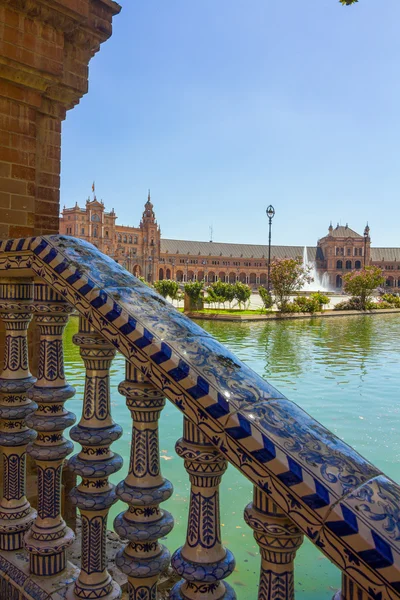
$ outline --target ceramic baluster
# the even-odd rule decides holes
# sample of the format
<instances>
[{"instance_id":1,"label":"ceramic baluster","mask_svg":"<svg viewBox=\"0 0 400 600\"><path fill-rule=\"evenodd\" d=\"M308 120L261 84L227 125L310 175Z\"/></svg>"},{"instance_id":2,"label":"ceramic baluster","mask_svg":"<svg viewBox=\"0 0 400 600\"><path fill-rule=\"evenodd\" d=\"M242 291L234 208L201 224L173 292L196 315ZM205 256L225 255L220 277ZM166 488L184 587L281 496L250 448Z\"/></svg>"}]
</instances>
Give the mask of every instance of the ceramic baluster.
<instances>
[{"instance_id":1,"label":"ceramic baluster","mask_svg":"<svg viewBox=\"0 0 400 600\"><path fill-rule=\"evenodd\" d=\"M80 484L70 492L71 500L80 510L82 524L81 569L80 574L68 598L114 600L121 597L120 587L112 578L107 570L106 559L106 528L109 509L116 500L114 487L107 478L122 467L122 458L110 450L110 445L122 435L122 428L113 422L110 412L110 367L116 351L113 346L100 335L94 331L86 319L80 316L80 330L73 338L74 343L80 347L80 352L86 371L82 416L79 424L71 428L70 437L81 444L82 450L69 461L70 468L82 478Z\"/></svg>"},{"instance_id":2,"label":"ceramic baluster","mask_svg":"<svg viewBox=\"0 0 400 600\"><path fill-rule=\"evenodd\" d=\"M36 460L38 484L38 500L37 517L32 527L25 537L25 546L30 556L30 572L36 575L51 576L60 572L66 567L66 550L74 539L74 535L61 516L61 495L62 473L65 457L73 451L73 444L63 436L63 430L75 423L75 416L64 408L64 402L75 394L75 389L67 384L64 373L63 344L62 338L72 307L49 287L38 282L35 286L34 314L40 335L38 375L37 382L29 393L38 406L37 411L26 420L27 424L38 432L35 443L28 445L28 453Z\"/></svg>"},{"instance_id":3,"label":"ceramic baluster","mask_svg":"<svg viewBox=\"0 0 400 600\"><path fill-rule=\"evenodd\" d=\"M0 284L0 316L5 327L5 346L4 367L0 377L0 449L2 453L2 465L3 493L0 502L0 550L17 550L22 548L24 535L36 517L36 513L31 507L26 497L26 447L37 435L26 425L25 420L38 407L26 394L36 381L29 371L27 332L32 317L33 287L33 280L11 279L1 279Z\"/></svg>"},{"instance_id":4,"label":"ceramic baluster","mask_svg":"<svg viewBox=\"0 0 400 600\"><path fill-rule=\"evenodd\" d=\"M214 446L209 443L199 429L184 418L184 436L176 444L177 453L184 459L184 464L190 478L191 490L187 535L185 545L176 551L172 558L172 567L183 579L172 590L170 596L171 600L232 600L236 598L235 591L223 580L233 572L236 563L232 553L222 545L221 540L219 497L219 487L222 476L227 467L227 461Z\"/></svg>"},{"instance_id":5,"label":"ceramic baluster","mask_svg":"<svg viewBox=\"0 0 400 600\"><path fill-rule=\"evenodd\" d=\"M124 395L133 420L131 451L129 472L125 480L119 484L116 491L119 498L130 505L128 510L118 515L114 522L115 529L120 536L129 540L129 544L117 554L116 564L128 577L129 600L156 600L157 588L157 581L161 572L168 566L170 559L169 551L158 540L166 535L172 530L174 522L170 513L159 508L159 504L169 498L173 491L171 483L162 477L160 467L158 424L160 414L165 405L164 395L151 385L136 368L126 362L126 380L119 385L119 392Z\"/></svg>"},{"instance_id":6,"label":"ceramic baluster","mask_svg":"<svg viewBox=\"0 0 400 600\"><path fill-rule=\"evenodd\" d=\"M244 515L246 523L254 530L254 537L260 549L261 557L261 567L258 600L294 600L295 595L294 588L294 561L296 552L303 542L303 536L295 524L280 512L278 508L265 493L254 487L253 502L246 507Z\"/></svg>"}]
</instances>

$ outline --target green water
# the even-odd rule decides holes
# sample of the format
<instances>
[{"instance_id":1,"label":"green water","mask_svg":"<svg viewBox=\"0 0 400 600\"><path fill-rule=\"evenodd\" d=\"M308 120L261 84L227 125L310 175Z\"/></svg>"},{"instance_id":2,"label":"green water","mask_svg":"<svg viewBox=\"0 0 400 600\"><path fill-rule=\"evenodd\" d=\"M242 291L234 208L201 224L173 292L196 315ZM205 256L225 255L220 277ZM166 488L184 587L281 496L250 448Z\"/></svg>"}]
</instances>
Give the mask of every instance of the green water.
<instances>
[{"instance_id":1,"label":"green water","mask_svg":"<svg viewBox=\"0 0 400 600\"><path fill-rule=\"evenodd\" d=\"M400 411L398 399L400 355L400 315L381 315L250 323L203 322L199 323L262 376L266 378L281 391L395 480L400 482ZM259 568L259 553L250 530L244 523L241 512L251 499L252 485L234 469L229 467L221 486L221 516L223 541L235 554L238 567L230 579L240 600L255 599ZM189 486L182 462L174 453L174 445L182 431L182 416L174 406L168 403L161 418L160 443L163 474L173 482L175 494L164 506L175 516L175 528L164 543L173 551L183 543L186 529ZM334 591L340 588L340 573L307 539L297 554L295 579L297 600L331 600ZM125 477L130 447L130 417L123 398L118 394L117 386L124 377L124 358L117 356L111 370L113 419L124 427L124 435L112 447L124 457L124 468L112 478L115 483ZM84 375L78 349L70 341L78 326L78 319L71 319L66 332L66 371L69 382L77 388L77 394L66 406L78 415L81 411ZM119 502L111 511L112 518L126 506Z\"/></svg>"}]
</instances>

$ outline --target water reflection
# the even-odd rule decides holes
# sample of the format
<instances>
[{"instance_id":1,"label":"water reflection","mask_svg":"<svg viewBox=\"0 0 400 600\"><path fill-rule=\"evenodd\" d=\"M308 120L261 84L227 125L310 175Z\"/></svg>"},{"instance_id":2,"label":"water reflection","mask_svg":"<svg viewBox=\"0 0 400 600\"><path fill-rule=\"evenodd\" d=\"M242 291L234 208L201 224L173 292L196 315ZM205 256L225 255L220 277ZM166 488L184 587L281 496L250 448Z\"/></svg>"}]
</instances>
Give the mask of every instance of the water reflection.
<instances>
[{"instance_id":1,"label":"water reflection","mask_svg":"<svg viewBox=\"0 0 400 600\"><path fill-rule=\"evenodd\" d=\"M238 323L200 321L201 325L257 372L366 457L395 480L400 480L400 409L398 405L398 377L400 362L400 315L367 316ZM258 548L251 533L242 520L243 508L251 500L252 486L236 469L230 468L224 476L221 488L223 541L235 553L237 564L233 582L240 600L256 597L259 562ZM182 432L182 415L168 402L161 418L161 455L169 459L162 461L163 474L174 483L175 494L164 506L174 514L176 525L166 543L172 551L183 543L186 530L189 484L182 462L175 454L174 445ZM334 590L340 586L340 573L309 542L305 542L296 557L296 600L331 600ZM111 399L113 418L124 427L124 436L113 445L113 449L124 457L125 465L112 479L115 484L126 475L131 439L130 416L123 399L116 389L124 375L124 358L118 354L111 369ZM84 384L84 372L78 349L72 342L72 335L78 331L78 319L71 318L67 328L65 338L65 358L67 379L77 390L76 396L68 402L68 409L80 417ZM124 509L121 503L112 507L109 524L118 512Z\"/></svg>"}]
</instances>

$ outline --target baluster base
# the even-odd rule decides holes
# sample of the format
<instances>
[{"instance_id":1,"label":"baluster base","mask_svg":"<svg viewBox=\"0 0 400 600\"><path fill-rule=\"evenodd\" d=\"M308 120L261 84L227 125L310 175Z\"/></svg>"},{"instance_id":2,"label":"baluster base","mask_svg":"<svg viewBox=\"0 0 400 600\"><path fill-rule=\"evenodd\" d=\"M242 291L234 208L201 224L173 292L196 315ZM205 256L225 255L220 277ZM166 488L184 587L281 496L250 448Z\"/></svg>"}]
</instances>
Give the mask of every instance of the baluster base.
<instances>
[{"instance_id":1,"label":"baluster base","mask_svg":"<svg viewBox=\"0 0 400 600\"><path fill-rule=\"evenodd\" d=\"M169 596L169 600L198 600L202 599L207 600L236 600L236 594L232 587L226 582L209 583L193 582L189 582L182 580L175 585L172 589Z\"/></svg>"},{"instance_id":2,"label":"baluster base","mask_svg":"<svg viewBox=\"0 0 400 600\"><path fill-rule=\"evenodd\" d=\"M0 518L0 550L10 551L21 550L24 546L24 537L27 531L35 520L37 515L36 510L30 507L30 506L27 502L27 507L22 507L20 513L16 513L14 508L10 511L0 507L0 512L3 518ZM9 511L10 513L10 518L6 518Z\"/></svg>"},{"instance_id":3,"label":"baluster base","mask_svg":"<svg viewBox=\"0 0 400 600\"><path fill-rule=\"evenodd\" d=\"M71 586L66 595L66 600L118 600L122 597L122 592L120 586L116 582L111 580L110 586L104 587L100 590L96 590L91 587L90 586L86 587L82 585L76 586ZM103 594L106 589L107 593Z\"/></svg>"},{"instance_id":4,"label":"baluster base","mask_svg":"<svg viewBox=\"0 0 400 600\"><path fill-rule=\"evenodd\" d=\"M66 566L66 550L73 542L75 538L74 532L69 528L64 525L60 532L55 531L54 535L59 537L52 540L44 533L42 542L38 537L37 530L34 524L29 532L25 534L25 549L29 552L30 568L31 574L39 576L51 576L56 575L62 571Z\"/></svg>"},{"instance_id":5,"label":"baluster base","mask_svg":"<svg viewBox=\"0 0 400 600\"><path fill-rule=\"evenodd\" d=\"M233 571L235 567L235 561L232 553L226 549L226 555L224 559L214 563L195 563L184 558L182 554L182 549L178 549L174 554L172 558L171 565L177 574L185 578L176 584L171 592L170 600L232 600L236 599L236 595L231 586L222 580L229 576Z\"/></svg>"}]
</instances>

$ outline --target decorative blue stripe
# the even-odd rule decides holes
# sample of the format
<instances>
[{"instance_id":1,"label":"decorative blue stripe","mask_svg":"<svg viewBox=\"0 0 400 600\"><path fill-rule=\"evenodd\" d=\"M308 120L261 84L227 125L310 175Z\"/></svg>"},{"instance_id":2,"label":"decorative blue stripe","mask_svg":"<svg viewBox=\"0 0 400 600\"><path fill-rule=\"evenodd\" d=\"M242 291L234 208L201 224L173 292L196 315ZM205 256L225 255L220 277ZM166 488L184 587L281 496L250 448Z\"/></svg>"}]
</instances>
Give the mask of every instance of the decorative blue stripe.
<instances>
[{"instance_id":1,"label":"decorative blue stripe","mask_svg":"<svg viewBox=\"0 0 400 600\"><path fill-rule=\"evenodd\" d=\"M239 426L235 427L231 427L226 429L226 433L235 439L242 439L251 436L252 432L251 429L251 425L249 421L244 417L238 413Z\"/></svg>"},{"instance_id":2,"label":"decorative blue stripe","mask_svg":"<svg viewBox=\"0 0 400 600\"><path fill-rule=\"evenodd\" d=\"M218 402L212 405L207 407L206 410L212 417L218 419L229 414L229 404L224 396L218 393L217 398Z\"/></svg>"},{"instance_id":3,"label":"decorative blue stripe","mask_svg":"<svg viewBox=\"0 0 400 600\"><path fill-rule=\"evenodd\" d=\"M85 296L91 292L95 287L95 283L89 279L87 283L86 283L80 288L79 289L79 293Z\"/></svg>"},{"instance_id":4,"label":"decorative blue stripe","mask_svg":"<svg viewBox=\"0 0 400 600\"><path fill-rule=\"evenodd\" d=\"M340 505L344 520L342 521L330 521L326 522L326 526L334 533L340 537L344 537L358 533L358 524L357 519L353 512L347 507L342 504Z\"/></svg>"},{"instance_id":5,"label":"decorative blue stripe","mask_svg":"<svg viewBox=\"0 0 400 600\"><path fill-rule=\"evenodd\" d=\"M66 278L67 283L71 284L72 285L81 279L83 275L83 273L82 273L77 270L76 272Z\"/></svg>"},{"instance_id":6,"label":"decorative blue stripe","mask_svg":"<svg viewBox=\"0 0 400 600\"><path fill-rule=\"evenodd\" d=\"M288 457L288 461L289 471L279 474L278 477L286 486L290 487L298 484L303 481L302 469L300 465L295 461L292 458Z\"/></svg>"},{"instance_id":7,"label":"decorative blue stripe","mask_svg":"<svg viewBox=\"0 0 400 600\"><path fill-rule=\"evenodd\" d=\"M165 342L161 342L161 350L153 355L151 357L152 361L159 365L167 361L171 358L172 354L172 350Z\"/></svg>"},{"instance_id":8,"label":"decorative blue stripe","mask_svg":"<svg viewBox=\"0 0 400 600\"><path fill-rule=\"evenodd\" d=\"M34 254L39 255L40 255L43 251L49 244L46 240L42 239L39 245L33 250Z\"/></svg>"},{"instance_id":9,"label":"decorative blue stripe","mask_svg":"<svg viewBox=\"0 0 400 600\"><path fill-rule=\"evenodd\" d=\"M264 448L250 453L254 458L262 463L268 462L276 458L276 449L274 444L268 439L262 434L263 444Z\"/></svg>"},{"instance_id":10,"label":"decorative blue stripe","mask_svg":"<svg viewBox=\"0 0 400 600\"><path fill-rule=\"evenodd\" d=\"M9 252L11 251L14 240L12 239L11 239L7 241L5 248L5 252Z\"/></svg>"},{"instance_id":11,"label":"decorative blue stripe","mask_svg":"<svg viewBox=\"0 0 400 600\"><path fill-rule=\"evenodd\" d=\"M20 239L17 245L17 246L16 250L18 251L22 250L25 242L25 239L21 238L23 239Z\"/></svg>"},{"instance_id":12,"label":"decorative blue stripe","mask_svg":"<svg viewBox=\"0 0 400 600\"><path fill-rule=\"evenodd\" d=\"M106 314L105 317L107 320L111 322L117 319L120 315L122 311L122 307L117 304L114 301L113 308L113 309Z\"/></svg>"},{"instance_id":13,"label":"decorative blue stripe","mask_svg":"<svg viewBox=\"0 0 400 600\"><path fill-rule=\"evenodd\" d=\"M108 296L103 290L101 290L98 297L97 297L91 301L91 305L95 308L97 308L97 309L103 306L107 302Z\"/></svg>"},{"instance_id":14,"label":"decorative blue stripe","mask_svg":"<svg viewBox=\"0 0 400 600\"><path fill-rule=\"evenodd\" d=\"M128 318L128 322L120 327L119 326L119 330L123 335L128 335L133 332L136 328L137 323L136 321L133 317L129 316Z\"/></svg>"},{"instance_id":15,"label":"decorative blue stripe","mask_svg":"<svg viewBox=\"0 0 400 600\"><path fill-rule=\"evenodd\" d=\"M312 509L317 510L324 507L329 505L330 501L329 492L321 483L314 479L316 493L305 496L302 497L303 502Z\"/></svg>"},{"instance_id":16,"label":"decorative blue stripe","mask_svg":"<svg viewBox=\"0 0 400 600\"><path fill-rule=\"evenodd\" d=\"M190 369L189 365L184 361L180 359L178 366L168 372L171 377L176 381L179 381L186 378L189 375Z\"/></svg>"},{"instance_id":17,"label":"decorative blue stripe","mask_svg":"<svg viewBox=\"0 0 400 600\"><path fill-rule=\"evenodd\" d=\"M134 344L139 348L144 348L151 344L153 340L153 336L150 331L144 328L143 335L142 337L134 341Z\"/></svg>"},{"instance_id":18,"label":"decorative blue stripe","mask_svg":"<svg viewBox=\"0 0 400 600\"><path fill-rule=\"evenodd\" d=\"M193 397L193 398L198 399L205 396L209 393L209 385L207 381L203 378L200 376L198 376L196 385L186 391Z\"/></svg>"},{"instance_id":19,"label":"decorative blue stripe","mask_svg":"<svg viewBox=\"0 0 400 600\"><path fill-rule=\"evenodd\" d=\"M66 259L65 258L62 262L55 267L54 266L54 271L59 274L62 274L67 268L68 270L68 263Z\"/></svg>"},{"instance_id":20,"label":"decorative blue stripe","mask_svg":"<svg viewBox=\"0 0 400 600\"><path fill-rule=\"evenodd\" d=\"M42 260L47 264L49 264L57 257L58 253L56 249L54 248L52 248L49 252Z\"/></svg>"}]
</instances>

